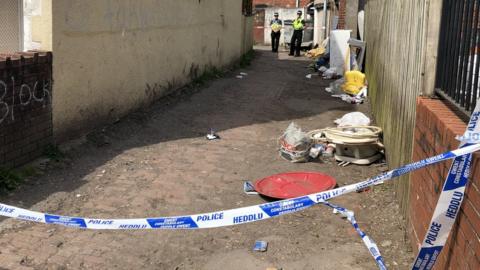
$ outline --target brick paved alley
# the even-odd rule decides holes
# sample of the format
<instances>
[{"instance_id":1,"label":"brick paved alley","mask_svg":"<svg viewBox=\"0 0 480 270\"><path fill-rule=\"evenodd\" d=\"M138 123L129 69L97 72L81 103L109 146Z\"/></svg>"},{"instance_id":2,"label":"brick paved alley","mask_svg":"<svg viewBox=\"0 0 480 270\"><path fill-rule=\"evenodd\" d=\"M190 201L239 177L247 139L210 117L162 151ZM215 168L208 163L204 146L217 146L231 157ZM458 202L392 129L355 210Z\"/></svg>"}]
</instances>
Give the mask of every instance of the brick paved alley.
<instances>
[{"instance_id":1,"label":"brick paved alley","mask_svg":"<svg viewBox=\"0 0 480 270\"><path fill-rule=\"evenodd\" d=\"M191 214L258 204L265 201L260 197L243 194L243 180L253 180L277 173L297 170L320 171L335 177L340 185L352 183L377 174L386 168L376 166L364 167L354 166L338 167L334 161L292 164L280 158L277 149L277 139L290 122L295 121L307 130L332 126L334 120L349 112L356 110L368 112L368 105L351 105L329 96L323 89L331 82L314 77L310 80L306 79L308 61L289 59L283 51L279 56L257 49L255 61L247 68L228 73L197 92L161 100L149 109L136 113L98 131L70 148L66 159L56 166L50 166L42 176L30 181L9 196L0 197L2 202L39 211L66 215L105 218L129 218ZM376 269L375 263L349 223L319 205L302 212L242 226L192 231L87 231L2 219L0 223L0 269L228 269L264 269L271 267L289 269ZM334 201L356 212L360 225L377 242L390 269L407 269L413 259L405 239L402 224L391 185L382 185L368 192L344 196ZM252 248L256 239L270 242L266 253L253 253ZM223 139L216 141L207 141L204 136L211 128L215 129ZM249 73L244 79L235 78L239 71Z\"/></svg>"}]
</instances>

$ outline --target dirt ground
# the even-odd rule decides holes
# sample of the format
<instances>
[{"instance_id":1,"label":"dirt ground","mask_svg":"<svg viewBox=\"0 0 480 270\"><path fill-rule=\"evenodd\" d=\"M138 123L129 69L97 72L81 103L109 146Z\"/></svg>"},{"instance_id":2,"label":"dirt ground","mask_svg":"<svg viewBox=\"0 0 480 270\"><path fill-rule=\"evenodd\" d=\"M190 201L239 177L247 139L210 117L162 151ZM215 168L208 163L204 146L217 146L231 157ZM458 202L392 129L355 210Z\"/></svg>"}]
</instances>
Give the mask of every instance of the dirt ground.
<instances>
[{"instance_id":1,"label":"dirt ground","mask_svg":"<svg viewBox=\"0 0 480 270\"><path fill-rule=\"evenodd\" d=\"M278 56L267 51L257 50L255 59L250 67L230 73L198 91L159 101L150 108L132 115L93 134L71 147L66 158L60 163L47 166L42 175L30 180L19 189L8 196L0 197L2 202L39 211L65 215L104 218L132 218L192 214L259 204L266 201L257 196L248 196L243 193L243 180L254 180L282 172L295 171L319 171L335 177L340 186L353 183L378 174L386 168L382 166L358 166L340 167L332 160L293 165L278 156L277 139L292 120L307 130L332 126L334 120L349 112L357 110L368 112L368 105L351 105L330 97L323 89L330 83L317 77L306 79L308 62L303 59L289 59L284 52ZM333 214L331 210L323 206L315 206L305 211L261 222L225 228L189 231L88 231L2 219L0 223L0 269L202 269L209 270L264 269L271 267L287 270L294 269L377 269L376 265L361 240L348 222ZM332 201L355 211L360 227L377 242L388 266L392 269L407 269L414 259L404 238L404 231L391 185L381 185L368 192L347 195ZM252 251L255 240L269 241L268 251L262 254ZM211 127L223 138L217 141L207 141L204 137ZM243 79L235 78L239 71L248 72L248 76Z\"/></svg>"}]
</instances>

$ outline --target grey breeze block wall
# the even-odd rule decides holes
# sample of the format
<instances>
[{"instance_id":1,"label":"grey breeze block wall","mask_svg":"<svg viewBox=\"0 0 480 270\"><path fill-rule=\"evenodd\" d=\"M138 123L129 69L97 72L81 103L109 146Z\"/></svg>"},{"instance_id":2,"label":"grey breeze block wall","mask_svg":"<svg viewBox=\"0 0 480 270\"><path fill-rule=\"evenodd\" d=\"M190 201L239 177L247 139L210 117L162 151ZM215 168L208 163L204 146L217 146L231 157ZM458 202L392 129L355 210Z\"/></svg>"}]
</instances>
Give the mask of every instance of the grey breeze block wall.
<instances>
[{"instance_id":1,"label":"grey breeze block wall","mask_svg":"<svg viewBox=\"0 0 480 270\"><path fill-rule=\"evenodd\" d=\"M40 156L52 141L52 65L52 53L32 52L9 55L0 55L0 167L12 168L22 165Z\"/></svg>"}]
</instances>

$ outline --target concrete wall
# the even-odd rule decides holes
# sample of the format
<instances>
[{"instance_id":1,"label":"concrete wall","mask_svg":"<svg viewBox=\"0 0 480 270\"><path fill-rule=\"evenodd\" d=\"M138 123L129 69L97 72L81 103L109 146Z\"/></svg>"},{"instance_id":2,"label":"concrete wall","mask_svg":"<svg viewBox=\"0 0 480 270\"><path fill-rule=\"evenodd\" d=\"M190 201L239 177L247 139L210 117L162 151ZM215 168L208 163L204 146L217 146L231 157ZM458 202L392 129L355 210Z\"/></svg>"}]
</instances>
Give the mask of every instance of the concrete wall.
<instances>
[{"instance_id":1,"label":"concrete wall","mask_svg":"<svg viewBox=\"0 0 480 270\"><path fill-rule=\"evenodd\" d=\"M326 29L324 28L330 29L331 25L330 24L332 12L330 10L327 10L327 24L325 28L325 24L325 13L323 9L316 9L315 11L314 32L314 39L313 37L314 44L320 44L329 36L330 32L328 30L325 37L325 30Z\"/></svg>"},{"instance_id":2,"label":"concrete wall","mask_svg":"<svg viewBox=\"0 0 480 270\"><path fill-rule=\"evenodd\" d=\"M211 0L207 1L191 0L180 1L174 0L65 0L52 2L53 19L54 87L53 107L54 131L57 139L66 139L70 135L78 136L78 132L89 129L99 124L119 117L134 109L144 106L163 95L170 90L187 83L208 66L225 66L240 58L249 48L252 41L245 41L251 34L251 20L242 16L242 1L234 0Z\"/></svg>"},{"instance_id":3,"label":"concrete wall","mask_svg":"<svg viewBox=\"0 0 480 270\"><path fill-rule=\"evenodd\" d=\"M243 26L244 24L243 33L244 37L243 38L243 43L242 54L244 54L252 50L253 48L254 43L255 43L253 34L254 22L254 17L251 16L247 17L243 16Z\"/></svg>"}]
</instances>

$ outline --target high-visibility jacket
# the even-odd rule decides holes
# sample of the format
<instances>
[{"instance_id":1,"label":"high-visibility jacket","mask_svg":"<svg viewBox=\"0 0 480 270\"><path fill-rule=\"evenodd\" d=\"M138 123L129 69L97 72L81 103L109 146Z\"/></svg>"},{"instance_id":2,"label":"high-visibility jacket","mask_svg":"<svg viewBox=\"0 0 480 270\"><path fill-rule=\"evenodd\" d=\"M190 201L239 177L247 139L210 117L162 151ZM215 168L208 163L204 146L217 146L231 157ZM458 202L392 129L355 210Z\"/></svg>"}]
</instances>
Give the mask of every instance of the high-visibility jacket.
<instances>
[{"instance_id":1,"label":"high-visibility jacket","mask_svg":"<svg viewBox=\"0 0 480 270\"><path fill-rule=\"evenodd\" d=\"M294 30L303 30L304 28L305 21L302 19L301 19L298 18L293 21L293 26Z\"/></svg>"}]
</instances>

